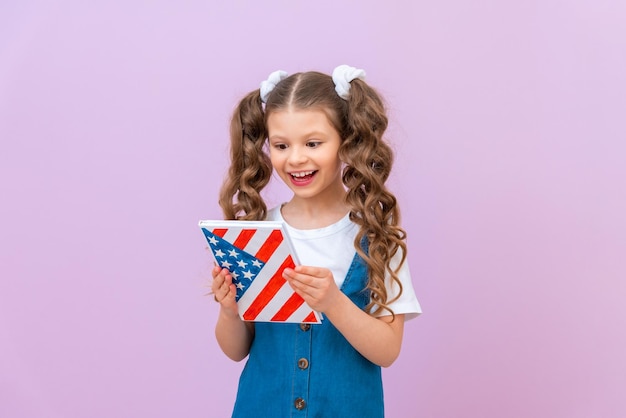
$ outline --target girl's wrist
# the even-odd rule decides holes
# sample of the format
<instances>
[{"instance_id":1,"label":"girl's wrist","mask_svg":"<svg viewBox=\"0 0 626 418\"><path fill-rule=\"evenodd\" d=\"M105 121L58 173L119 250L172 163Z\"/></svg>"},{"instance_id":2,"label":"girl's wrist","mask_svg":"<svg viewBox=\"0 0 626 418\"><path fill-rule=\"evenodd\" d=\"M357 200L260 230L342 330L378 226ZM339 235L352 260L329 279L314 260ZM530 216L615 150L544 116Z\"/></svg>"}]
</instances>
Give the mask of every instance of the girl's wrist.
<instances>
[{"instance_id":1,"label":"girl's wrist","mask_svg":"<svg viewBox=\"0 0 626 418\"><path fill-rule=\"evenodd\" d=\"M350 300L343 292L339 291L336 298L331 302L330 307L323 312L332 322L332 318L333 318L337 315L341 315L341 312L345 311L347 304L353 304Z\"/></svg>"},{"instance_id":2,"label":"girl's wrist","mask_svg":"<svg viewBox=\"0 0 626 418\"><path fill-rule=\"evenodd\" d=\"M225 308L222 306L220 309L220 318L221 318L228 321L242 321L240 317L239 316L238 312L233 312L232 310Z\"/></svg>"}]
</instances>

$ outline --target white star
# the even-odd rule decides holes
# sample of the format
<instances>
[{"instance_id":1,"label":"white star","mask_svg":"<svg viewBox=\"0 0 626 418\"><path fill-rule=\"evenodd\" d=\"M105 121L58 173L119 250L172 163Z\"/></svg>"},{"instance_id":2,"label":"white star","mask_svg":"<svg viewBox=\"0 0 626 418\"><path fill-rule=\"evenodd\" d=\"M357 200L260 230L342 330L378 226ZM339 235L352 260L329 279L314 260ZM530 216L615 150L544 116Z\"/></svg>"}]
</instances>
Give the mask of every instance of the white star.
<instances>
[{"instance_id":1,"label":"white star","mask_svg":"<svg viewBox=\"0 0 626 418\"><path fill-rule=\"evenodd\" d=\"M243 272L244 278L251 280L253 276L253 275L254 274L249 271L245 271Z\"/></svg>"},{"instance_id":2,"label":"white star","mask_svg":"<svg viewBox=\"0 0 626 418\"><path fill-rule=\"evenodd\" d=\"M211 243L209 244L216 245L218 243L217 239L214 237L212 236L208 238L208 241Z\"/></svg>"},{"instance_id":3,"label":"white star","mask_svg":"<svg viewBox=\"0 0 626 418\"><path fill-rule=\"evenodd\" d=\"M246 263L242 260L238 261L237 264L238 264L240 268L245 268L247 265L247 263Z\"/></svg>"},{"instance_id":4,"label":"white star","mask_svg":"<svg viewBox=\"0 0 626 418\"><path fill-rule=\"evenodd\" d=\"M240 282L236 284L236 287L241 290L245 289L244 288L244 285Z\"/></svg>"},{"instance_id":5,"label":"white star","mask_svg":"<svg viewBox=\"0 0 626 418\"><path fill-rule=\"evenodd\" d=\"M233 271L230 273L232 277L236 280L238 279L239 275L239 274L234 271Z\"/></svg>"},{"instance_id":6,"label":"white star","mask_svg":"<svg viewBox=\"0 0 626 418\"><path fill-rule=\"evenodd\" d=\"M222 249L217 249L215 252L215 256L221 258L225 256L225 253L220 250Z\"/></svg>"},{"instance_id":7,"label":"white star","mask_svg":"<svg viewBox=\"0 0 626 418\"><path fill-rule=\"evenodd\" d=\"M256 259L252 261L252 263L255 267L260 268L261 268L262 264L261 266L261 263L257 260Z\"/></svg>"},{"instance_id":8,"label":"white star","mask_svg":"<svg viewBox=\"0 0 626 418\"><path fill-rule=\"evenodd\" d=\"M238 254L236 250L232 249L230 250L229 251L229 256L235 258L237 258L239 254Z\"/></svg>"},{"instance_id":9,"label":"white star","mask_svg":"<svg viewBox=\"0 0 626 418\"><path fill-rule=\"evenodd\" d=\"M230 269L230 267L233 265L227 261L223 261L221 265L221 266L225 268Z\"/></svg>"}]
</instances>

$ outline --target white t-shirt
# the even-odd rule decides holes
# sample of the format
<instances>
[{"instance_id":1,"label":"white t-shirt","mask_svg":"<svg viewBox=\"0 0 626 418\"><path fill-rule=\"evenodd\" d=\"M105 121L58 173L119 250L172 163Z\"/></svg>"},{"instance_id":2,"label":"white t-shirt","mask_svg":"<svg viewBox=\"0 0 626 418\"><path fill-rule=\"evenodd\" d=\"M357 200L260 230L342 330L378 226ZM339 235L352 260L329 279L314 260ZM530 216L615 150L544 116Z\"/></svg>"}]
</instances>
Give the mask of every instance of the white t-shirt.
<instances>
[{"instance_id":1,"label":"white t-shirt","mask_svg":"<svg viewBox=\"0 0 626 418\"><path fill-rule=\"evenodd\" d=\"M358 225L349 220L349 213L336 223L317 229L302 230L291 227L283 218L279 207L272 208L268 213L267 219L273 221L281 221L285 224L301 265L314 266L328 268L332 273L338 288L342 285L356 252L354 246L354 241L359 229ZM422 312L413 288L408 264L405 260L398 273L403 289L401 296L389 305L395 314L405 314L405 320L414 318ZM385 280L389 300L399 292L399 287L393 280ZM401 260L401 255L398 251L391 261L391 267L395 268ZM388 311L383 310L378 316L390 315Z\"/></svg>"}]
</instances>

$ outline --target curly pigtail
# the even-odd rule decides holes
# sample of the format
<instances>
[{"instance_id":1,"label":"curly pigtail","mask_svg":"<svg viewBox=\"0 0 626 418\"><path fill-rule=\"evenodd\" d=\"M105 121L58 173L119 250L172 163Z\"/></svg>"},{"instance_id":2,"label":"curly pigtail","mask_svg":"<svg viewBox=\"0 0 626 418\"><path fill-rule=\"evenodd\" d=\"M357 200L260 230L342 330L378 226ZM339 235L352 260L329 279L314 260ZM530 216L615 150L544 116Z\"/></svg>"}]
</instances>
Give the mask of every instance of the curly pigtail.
<instances>
[{"instance_id":1,"label":"curly pigtail","mask_svg":"<svg viewBox=\"0 0 626 418\"><path fill-rule=\"evenodd\" d=\"M242 99L233 114L230 127L231 150L230 154L231 164L220 191L219 203L222 208L225 219L262 220L266 217L267 207L260 194L261 190L268 184L273 170L269 158L263 149L266 137L266 131L263 110L259 90L255 90Z\"/></svg>"},{"instance_id":2,"label":"curly pigtail","mask_svg":"<svg viewBox=\"0 0 626 418\"><path fill-rule=\"evenodd\" d=\"M395 196L386 188L385 183L390 173L393 160L393 151L382 139L383 134L387 127L388 121L383 103L378 94L364 82L357 80L352 81L348 99L347 130L345 138L339 150L341 158L346 164L343 174L343 181L347 189L347 201L353 209L350 214L351 220L360 226L360 230L355 240L355 247L360 256L366 261L369 269L368 289L371 293L371 299L368 309L376 305L375 315L385 310L394 315L393 311L387 306L397 298L389 300L384 281L387 273L402 291L402 286L396 271L389 265L392 258L400 249L402 256L402 265L406 256L405 232L399 225L399 211ZM360 244L365 237L369 244L368 255L363 252Z\"/></svg>"}]
</instances>

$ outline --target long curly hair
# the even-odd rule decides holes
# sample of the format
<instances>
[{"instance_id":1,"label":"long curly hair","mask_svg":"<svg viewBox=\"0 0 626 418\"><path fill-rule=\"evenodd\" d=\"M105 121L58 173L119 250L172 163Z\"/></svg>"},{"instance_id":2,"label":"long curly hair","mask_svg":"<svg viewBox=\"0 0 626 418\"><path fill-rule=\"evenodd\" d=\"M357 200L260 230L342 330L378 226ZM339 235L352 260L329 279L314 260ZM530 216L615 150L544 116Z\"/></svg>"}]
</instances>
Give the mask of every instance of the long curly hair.
<instances>
[{"instance_id":1,"label":"long curly hair","mask_svg":"<svg viewBox=\"0 0 626 418\"><path fill-rule=\"evenodd\" d=\"M234 111L230 127L231 166L221 189L219 202L226 219L263 220L267 214L267 207L260 193L269 182L272 172L271 162L265 148L267 137L266 120L271 113L291 107L297 109L313 109L323 111L342 139L338 155L344 164L342 179L347 191L346 201L350 208L350 219L360 227L353 245L368 266L368 281L367 288L370 292L370 302L367 309L374 309L372 314L376 315L386 310L395 317L388 305L400 296L403 288L396 272L406 260L406 232L399 226L400 216L396 198L385 185L391 171L393 160L392 148L382 139L389 122L381 96L364 81L358 79L352 80L348 99L344 100L337 95L333 81L329 75L312 71L294 74L279 82L269 95L264 107L258 90L252 91L241 100ZM399 286L400 292L390 301L385 286L385 276L389 278ZM399 250L401 254L401 262L394 268L390 261ZM365 239L369 250L364 251L361 244Z\"/></svg>"}]
</instances>

